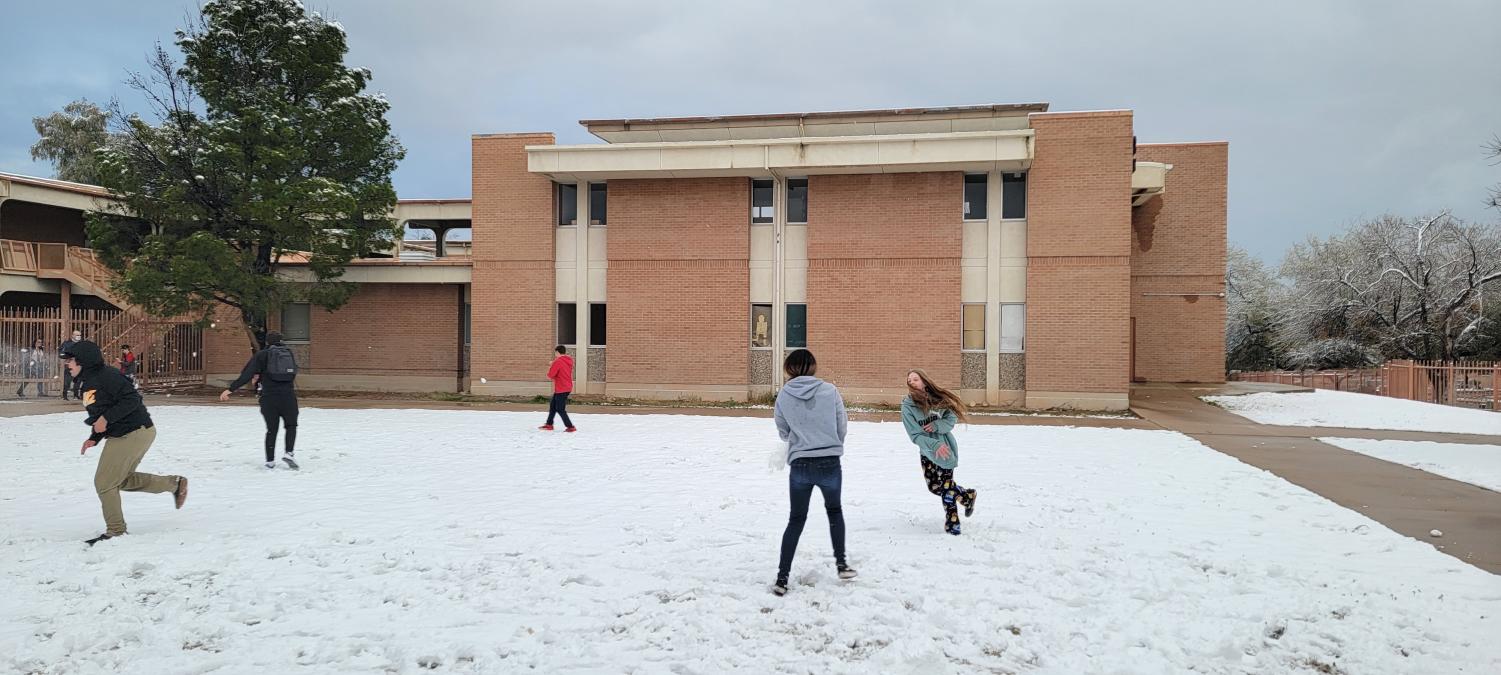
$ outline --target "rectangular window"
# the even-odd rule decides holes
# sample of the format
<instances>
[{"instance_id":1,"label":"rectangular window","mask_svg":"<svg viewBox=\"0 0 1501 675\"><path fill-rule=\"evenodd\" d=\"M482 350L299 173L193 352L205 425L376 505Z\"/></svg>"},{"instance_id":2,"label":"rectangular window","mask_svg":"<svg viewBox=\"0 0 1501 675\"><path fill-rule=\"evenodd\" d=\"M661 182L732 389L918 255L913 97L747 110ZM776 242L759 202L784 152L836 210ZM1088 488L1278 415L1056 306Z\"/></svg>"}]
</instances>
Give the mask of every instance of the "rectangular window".
<instances>
[{"instance_id":1,"label":"rectangular window","mask_svg":"<svg viewBox=\"0 0 1501 675\"><path fill-rule=\"evenodd\" d=\"M310 341L310 303L289 303L283 306L281 313L281 332L285 341L294 342L305 342Z\"/></svg>"},{"instance_id":2,"label":"rectangular window","mask_svg":"<svg viewBox=\"0 0 1501 675\"><path fill-rule=\"evenodd\" d=\"M773 188L774 184L772 180L752 180L752 223L773 223Z\"/></svg>"},{"instance_id":3,"label":"rectangular window","mask_svg":"<svg viewBox=\"0 0 1501 675\"><path fill-rule=\"evenodd\" d=\"M807 304L786 304L786 348L806 348L807 318Z\"/></svg>"},{"instance_id":4,"label":"rectangular window","mask_svg":"<svg viewBox=\"0 0 1501 675\"><path fill-rule=\"evenodd\" d=\"M557 316L557 344L572 346L577 344L577 331L576 303L558 303Z\"/></svg>"},{"instance_id":5,"label":"rectangular window","mask_svg":"<svg viewBox=\"0 0 1501 675\"><path fill-rule=\"evenodd\" d=\"M808 211L808 179L788 179L787 184L787 198L788 208L787 223L806 224Z\"/></svg>"},{"instance_id":6,"label":"rectangular window","mask_svg":"<svg viewBox=\"0 0 1501 675\"><path fill-rule=\"evenodd\" d=\"M577 185L571 184L558 184L556 193L558 220L558 225L562 226L573 225L577 224Z\"/></svg>"},{"instance_id":7,"label":"rectangular window","mask_svg":"<svg viewBox=\"0 0 1501 675\"><path fill-rule=\"evenodd\" d=\"M606 303L590 303L590 347L606 347Z\"/></svg>"},{"instance_id":8,"label":"rectangular window","mask_svg":"<svg viewBox=\"0 0 1501 675\"><path fill-rule=\"evenodd\" d=\"M1025 323L1025 304L1004 304L1000 306L1001 316L1000 352L1019 353L1024 351Z\"/></svg>"},{"instance_id":9,"label":"rectangular window","mask_svg":"<svg viewBox=\"0 0 1501 675\"><path fill-rule=\"evenodd\" d=\"M607 185L603 183L590 183L589 188L590 203L589 208L590 225L605 225L607 212Z\"/></svg>"},{"instance_id":10,"label":"rectangular window","mask_svg":"<svg viewBox=\"0 0 1501 675\"><path fill-rule=\"evenodd\" d=\"M1027 173L1004 173L1002 179L1003 219L1026 219L1026 187Z\"/></svg>"},{"instance_id":11,"label":"rectangular window","mask_svg":"<svg viewBox=\"0 0 1501 675\"><path fill-rule=\"evenodd\" d=\"M751 347L756 348L768 348L772 347L770 338L772 327L772 306L768 304L756 304L751 306Z\"/></svg>"},{"instance_id":12,"label":"rectangular window","mask_svg":"<svg viewBox=\"0 0 1501 675\"><path fill-rule=\"evenodd\" d=\"M987 176L983 174L965 174L963 188L963 220L985 220L987 216Z\"/></svg>"},{"instance_id":13,"label":"rectangular window","mask_svg":"<svg viewBox=\"0 0 1501 675\"><path fill-rule=\"evenodd\" d=\"M962 309L962 350L969 351L983 351L985 347L985 304L963 304Z\"/></svg>"},{"instance_id":14,"label":"rectangular window","mask_svg":"<svg viewBox=\"0 0 1501 675\"><path fill-rule=\"evenodd\" d=\"M463 306L462 325L463 337L463 341L465 345L471 344L471 303L466 302Z\"/></svg>"}]
</instances>

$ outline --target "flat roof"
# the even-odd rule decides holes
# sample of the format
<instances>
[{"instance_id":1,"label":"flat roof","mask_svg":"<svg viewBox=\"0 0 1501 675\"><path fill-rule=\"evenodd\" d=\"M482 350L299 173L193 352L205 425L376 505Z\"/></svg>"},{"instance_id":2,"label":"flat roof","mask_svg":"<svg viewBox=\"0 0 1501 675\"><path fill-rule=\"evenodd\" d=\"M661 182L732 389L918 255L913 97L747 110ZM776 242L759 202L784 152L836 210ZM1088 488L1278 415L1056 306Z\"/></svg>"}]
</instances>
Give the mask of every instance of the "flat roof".
<instances>
[{"instance_id":1,"label":"flat roof","mask_svg":"<svg viewBox=\"0 0 1501 675\"><path fill-rule=\"evenodd\" d=\"M958 106L903 108L856 110L732 115L609 119L591 119L578 121L582 126L603 125L677 124L682 123L771 121L793 119L818 119L875 116L901 116L934 115L991 112L1013 112L1018 113L1047 112L1049 103L1020 103L1016 104L994 104Z\"/></svg>"}]
</instances>

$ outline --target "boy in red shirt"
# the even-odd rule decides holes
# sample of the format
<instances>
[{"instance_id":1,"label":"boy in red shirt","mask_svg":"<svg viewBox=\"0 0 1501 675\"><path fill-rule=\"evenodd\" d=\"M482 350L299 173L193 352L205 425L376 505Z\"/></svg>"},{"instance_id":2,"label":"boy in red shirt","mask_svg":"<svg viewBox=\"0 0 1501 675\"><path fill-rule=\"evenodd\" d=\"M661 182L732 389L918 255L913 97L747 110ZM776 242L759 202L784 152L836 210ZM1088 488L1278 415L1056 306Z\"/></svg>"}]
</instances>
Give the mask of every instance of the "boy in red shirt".
<instances>
[{"instance_id":1,"label":"boy in red shirt","mask_svg":"<svg viewBox=\"0 0 1501 675\"><path fill-rule=\"evenodd\" d=\"M574 363L572 358L568 356L564 346L559 345L554 348L557 356L552 363L547 374L553 385L554 392L551 399L547 420L539 429L550 431L554 429L553 422L555 414L561 416L566 432L575 432L576 428L572 424L566 410L566 405L572 389Z\"/></svg>"}]
</instances>

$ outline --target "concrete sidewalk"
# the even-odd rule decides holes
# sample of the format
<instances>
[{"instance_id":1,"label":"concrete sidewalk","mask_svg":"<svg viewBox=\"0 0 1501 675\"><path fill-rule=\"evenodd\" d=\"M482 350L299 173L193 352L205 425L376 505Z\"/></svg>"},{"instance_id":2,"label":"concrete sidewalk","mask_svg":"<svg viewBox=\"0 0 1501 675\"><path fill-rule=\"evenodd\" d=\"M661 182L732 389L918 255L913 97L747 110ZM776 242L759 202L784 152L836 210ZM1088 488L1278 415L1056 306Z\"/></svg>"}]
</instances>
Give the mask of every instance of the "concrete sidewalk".
<instances>
[{"instance_id":1,"label":"concrete sidewalk","mask_svg":"<svg viewBox=\"0 0 1501 675\"><path fill-rule=\"evenodd\" d=\"M1501 437L1472 435L1290 427L1260 425L1199 400L1199 396L1221 393L1216 386L1153 385L1132 388L1132 411L1163 428L1181 432L1211 448L1268 471L1339 504L1363 514L1404 535L1430 543L1443 552L1495 574L1501 574L1501 493L1314 441L1315 436L1501 444ZM1441 538L1430 537L1431 529L1444 532Z\"/></svg>"}]
</instances>

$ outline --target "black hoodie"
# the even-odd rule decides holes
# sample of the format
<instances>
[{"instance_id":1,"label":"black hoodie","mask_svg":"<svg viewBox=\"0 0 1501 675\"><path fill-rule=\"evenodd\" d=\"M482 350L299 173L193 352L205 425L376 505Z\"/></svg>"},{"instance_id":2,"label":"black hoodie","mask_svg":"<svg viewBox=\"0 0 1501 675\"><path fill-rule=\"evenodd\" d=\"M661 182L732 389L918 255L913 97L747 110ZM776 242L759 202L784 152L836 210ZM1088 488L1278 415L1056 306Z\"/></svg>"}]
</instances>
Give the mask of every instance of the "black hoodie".
<instances>
[{"instance_id":1,"label":"black hoodie","mask_svg":"<svg viewBox=\"0 0 1501 675\"><path fill-rule=\"evenodd\" d=\"M95 442L106 437L117 438L153 424L143 400L131 381L117 369L105 366L100 347L91 341L86 340L73 344L68 353L83 367L77 378L82 381L82 397L88 416L85 423L92 426L101 417L108 421L105 433L93 433L91 437Z\"/></svg>"}]
</instances>

